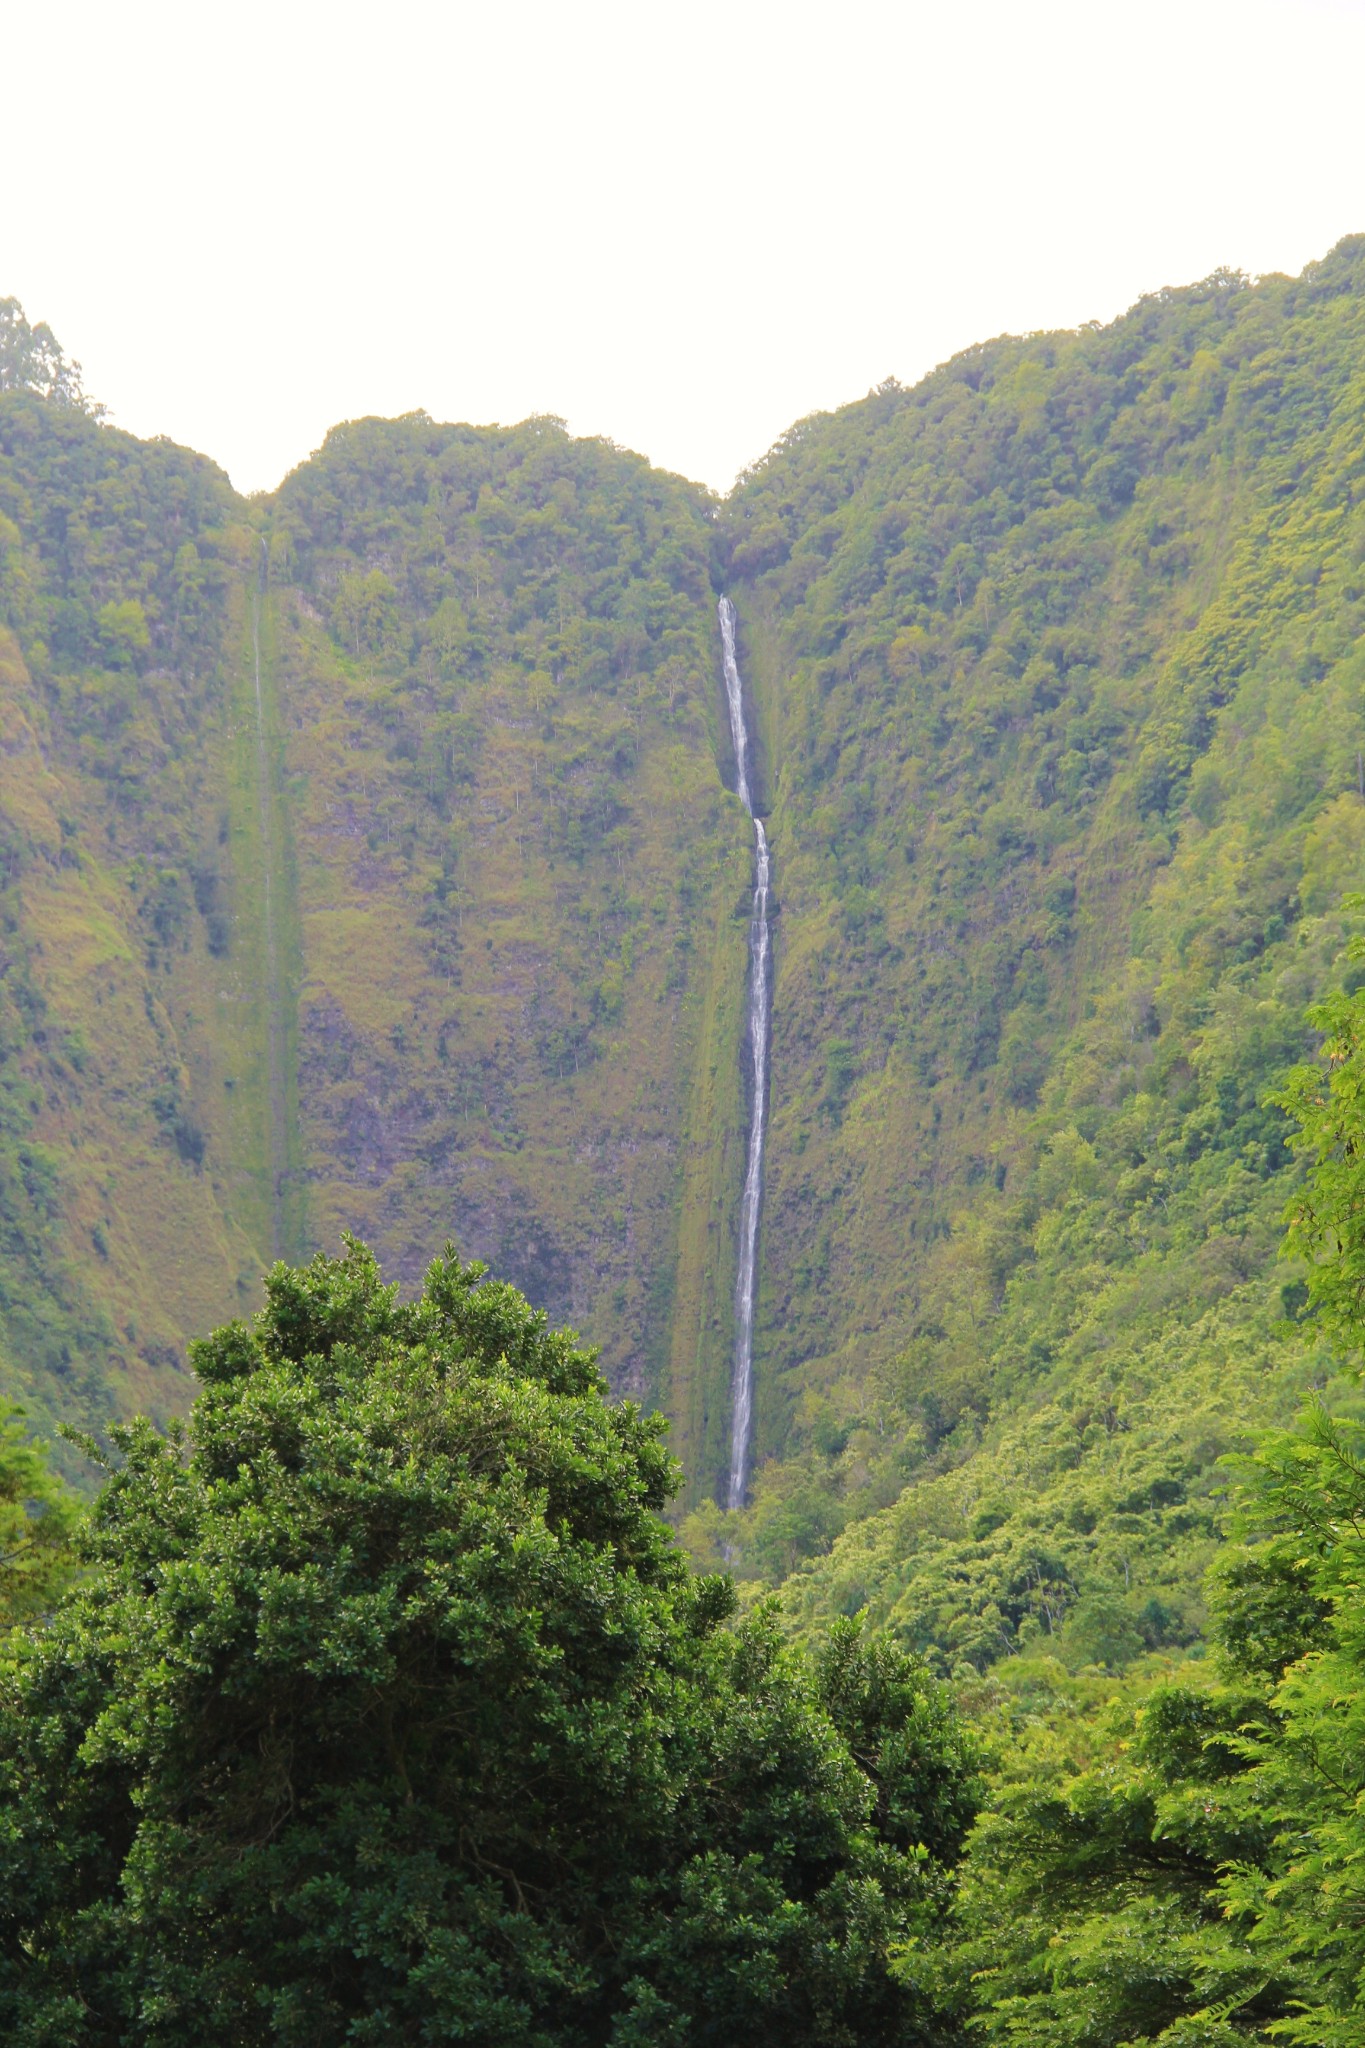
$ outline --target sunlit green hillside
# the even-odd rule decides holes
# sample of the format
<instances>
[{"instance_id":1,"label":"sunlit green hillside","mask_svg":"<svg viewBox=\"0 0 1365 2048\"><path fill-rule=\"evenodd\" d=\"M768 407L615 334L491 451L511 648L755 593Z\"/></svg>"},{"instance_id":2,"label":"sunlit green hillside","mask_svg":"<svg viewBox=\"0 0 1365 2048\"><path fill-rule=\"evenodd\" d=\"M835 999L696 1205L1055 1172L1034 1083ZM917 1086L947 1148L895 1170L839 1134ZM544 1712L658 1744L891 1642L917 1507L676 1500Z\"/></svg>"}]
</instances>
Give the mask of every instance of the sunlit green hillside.
<instances>
[{"instance_id":1,"label":"sunlit green hillside","mask_svg":"<svg viewBox=\"0 0 1365 2048\"><path fill-rule=\"evenodd\" d=\"M738 1052L748 829L724 787L713 675L710 500L632 456L540 420L511 431L437 427L423 418L340 428L269 505L246 505L202 458L114 433L79 402L14 389L0 396L0 540L3 544L7 974L4 1333L7 1377L47 1419L184 1405L186 1337L256 1298L264 1264L361 1229L409 1284L449 1236L518 1279L553 1315L595 1331L615 1382L674 1408L680 1445L703 1473L724 1457L733 1199L743 1122Z\"/></svg>"},{"instance_id":2,"label":"sunlit green hillside","mask_svg":"<svg viewBox=\"0 0 1365 2048\"><path fill-rule=\"evenodd\" d=\"M691 1535L772 1578L839 1543L800 1583L811 1615L868 1598L920 1637L979 1661L1124 1575L1123 1644L1191 1638L1211 1460L1246 1415L1291 1399L1274 1242L1293 1171L1265 1091L1306 1042L1302 1006L1340 972L1342 893L1365 883L1365 734L1357 640L1365 621L1365 244L1348 242L1299 280L1217 278L1145 301L1109 328L985 344L926 379L796 426L724 503L606 443L575 441L552 419L499 430L369 420L343 427L268 500L242 501L204 459L113 431L50 369L0 389L4 881L4 1371L50 1415L184 1403L183 1339L254 1298L263 1263L361 1230L408 1286L448 1235L599 1342L613 1380L670 1410L694 1505L712 1492L725 1452L735 1214L745 1111L739 1057L750 848L728 773L714 617L721 590L739 605L779 898L768 1199L762 1238L756 1505L737 1529L704 1512ZM920 1580L921 1520L971 1600ZM1137 1517L1132 1555L1089 1542L1111 1515ZM1037 1494L1057 1555L1022 1563Z\"/></svg>"},{"instance_id":3,"label":"sunlit green hillside","mask_svg":"<svg viewBox=\"0 0 1365 2048\"><path fill-rule=\"evenodd\" d=\"M257 547L243 508L213 464L161 442L137 443L69 405L15 391L0 396L0 799L4 844L3 957L0 1336L5 1382L46 1419L93 1419L137 1405L166 1413L188 1399L184 1338L232 1304L252 1301L269 1243L263 1219L261 1113L251 1079L260 1058L246 909L256 828L251 790L231 771L249 626L248 574Z\"/></svg>"},{"instance_id":4,"label":"sunlit green hillside","mask_svg":"<svg viewBox=\"0 0 1365 2048\"><path fill-rule=\"evenodd\" d=\"M1348 243L1299 281L1222 279L1143 303L1110 329L986 345L926 381L800 427L755 471L725 514L767 718L772 827L783 903L762 1368L767 1438L788 1460L766 1473L740 1545L751 1569L776 1576L856 1522L793 1590L807 1618L867 1603L947 1658L985 1663L1043 1633L1081 1662L1191 1641L1200 1629L1199 1576L1214 1539L1214 1461L1249 1425L1294 1405L1309 1369L1282 1329L1299 1296L1274 1254L1294 1174L1267 1091L1308 1043L1304 1004L1343 976L1341 896L1365 883L1365 348L1365 243Z\"/></svg>"}]
</instances>

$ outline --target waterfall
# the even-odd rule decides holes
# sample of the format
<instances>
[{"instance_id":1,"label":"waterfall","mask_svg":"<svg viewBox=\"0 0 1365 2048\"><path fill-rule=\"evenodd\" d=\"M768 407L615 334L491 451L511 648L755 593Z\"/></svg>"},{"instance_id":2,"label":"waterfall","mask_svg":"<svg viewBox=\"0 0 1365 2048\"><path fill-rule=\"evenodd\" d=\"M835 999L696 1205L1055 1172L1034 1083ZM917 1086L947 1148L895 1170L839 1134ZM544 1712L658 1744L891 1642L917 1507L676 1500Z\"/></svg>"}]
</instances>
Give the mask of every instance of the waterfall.
<instances>
[{"instance_id":1,"label":"waterfall","mask_svg":"<svg viewBox=\"0 0 1365 2048\"><path fill-rule=\"evenodd\" d=\"M757 1255L766 1131L772 975L769 905L771 858L764 824L754 815L750 771L750 749L736 649L736 614L728 598L721 597L718 608L722 642L724 680L736 764L737 792L753 822L755 851L753 891L749 935L746 1035L752 1084L751 1111L740 1219L733 1364L731 1445L727 1506L733 1509L744 1505L752 1428L752 1347L757 1278Z\"/></svg>"}]
</instances>

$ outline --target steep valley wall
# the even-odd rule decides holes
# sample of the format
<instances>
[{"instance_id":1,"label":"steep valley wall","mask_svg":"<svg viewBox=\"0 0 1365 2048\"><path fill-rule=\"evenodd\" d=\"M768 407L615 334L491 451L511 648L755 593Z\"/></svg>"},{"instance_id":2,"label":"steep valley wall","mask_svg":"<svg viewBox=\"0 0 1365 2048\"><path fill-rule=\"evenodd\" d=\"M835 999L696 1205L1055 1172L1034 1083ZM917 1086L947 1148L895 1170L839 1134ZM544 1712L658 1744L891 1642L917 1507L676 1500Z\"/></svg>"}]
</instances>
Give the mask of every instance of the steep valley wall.
<instances>
[{"instance_id":1,"label":"steep valley wall","mask_svg":"<svg viewBox=\"0 0 1365 2048\"><path fill-rule=\"evenodd\" d=\"M518 1283L554 1317L593 1332L617 1387L675 1407L679 1443L695 1472L724 1457L733 1202L743 1115L738 1070L748 826L721 783L709 509L702 493L543 421L509 433L437 428L424 419L342 428L267 508L243 506L209 465L17 397L2 401L13 520L7 586L18 630L3 677L14 707L11 918L32 985L13 1049L24 1108L13 1169L18 1202L41 1165L43 1213L18 1217L10 1379L40 1413L97 1421L136 1402L164 1414L187 1400L186 1338L254 1302L265 1263L363 1232L406 1286L448 1237ZM129 1040L72 930L93 889L144 1045ZM90 1216L91 1126L114 1113L125 1135L105 1145L104 1206ZM147 502L131 531L105 515L131 477ZM191 519L185 477L212 502ZM28 1326L47 1315L56 1333L44 1349Z\"/></svg>"},{"instance_id":2,"label":"steep valley wall","mask_svg":"<svg viewBox=\"0 0 1365 2048\"><path fill-rule=\"evenodd\" d=\"M1365 882L1362 698L1365 256L1351 243L1298 280L1221 279L1145 301L1109 329L986 344L932 376L796 427L723 503L607 444L574 441L552 420L505 430L439 426L422 416L344 426L268 500L243 502L210 463L18 394L0 395L0 749L4 946L0 1004L0 1367L43 1422L185 1405L187 1338L254 1303L264 1263L361 1232L406 1287L448 1236L597 1341L615 1385L670 1410L693 1501L720 1485L727 1455L736 1233L746 1120L741 1061L751 830L728 781L715 596L734 597L776 880L771 1112L754 1357L756 1457L845 1443L894 1380L933 1443L1070 1354L1084 1305L1048 1281L1055 1329L1012 1305L1056 1251L1058 1159L1105 1154L1111 1212L1075 1256L1096 1302L1117 1274L1188 1316L1268 1278L1283 1160L1252 1101L1303 1043L1300 1002L1339 967L1342 893ZM1217 1163L1218 1197L1176 1247L1177 1187Z\"/></svg>"}]
</instances>

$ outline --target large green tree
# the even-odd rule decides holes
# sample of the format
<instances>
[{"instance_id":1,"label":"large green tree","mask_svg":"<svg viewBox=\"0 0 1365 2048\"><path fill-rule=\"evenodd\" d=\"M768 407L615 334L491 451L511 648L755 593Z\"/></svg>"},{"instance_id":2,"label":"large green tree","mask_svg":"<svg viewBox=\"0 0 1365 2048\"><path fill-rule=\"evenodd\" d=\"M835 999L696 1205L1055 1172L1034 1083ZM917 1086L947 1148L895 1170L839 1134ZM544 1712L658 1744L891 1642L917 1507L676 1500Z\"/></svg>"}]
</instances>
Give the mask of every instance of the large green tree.
<instances>
[{"instance_id":1,"label":"large green tree","mask_svg":"<svg viewBox=\"0 0 1365 2048\"><path fill-rule=\"evenodd\" d=\"M0 392L15 390L28 391L62 405L98 416L104 410L87 399L82 387L80 364L68 359L47 324L31 325L16 297L0 298Z\"/></svg>"},{"instance_id":2,"label":"large green tree","mask_svg":"<svg viewBox=\"0 0 1365 2048\"><path fill-rule=\"evenodd\" d=\"M30 1646L6 1694L0 1752L0 2035L30 2045L472 2042L495 2048L702 2043L933 2043L952 2032L931 1994L933 1946L974 1797L972 1749L919 1668L845 1624L812 1666L783 1646L766 1615L732 1628L729 1582L692 1576L658 1512L676 1481L660 1420L609 1402L592 1358L476 1266L438 1260L419 1300L403 1304L355 1242L337 1259L274 1269L255 1325L230 1324L195 1351L204 1390L185 1428L126 1427L90 1526L87 1578Z\"/></svg>"}]
</instances>

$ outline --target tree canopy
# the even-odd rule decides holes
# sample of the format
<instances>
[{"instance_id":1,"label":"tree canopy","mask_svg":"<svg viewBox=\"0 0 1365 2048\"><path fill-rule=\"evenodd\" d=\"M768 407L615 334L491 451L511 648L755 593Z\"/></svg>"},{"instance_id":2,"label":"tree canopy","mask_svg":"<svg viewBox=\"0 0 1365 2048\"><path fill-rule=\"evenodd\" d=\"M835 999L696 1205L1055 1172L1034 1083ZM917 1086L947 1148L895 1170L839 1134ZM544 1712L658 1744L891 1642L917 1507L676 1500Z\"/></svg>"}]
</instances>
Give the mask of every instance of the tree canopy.
<instances>
[{"instance_id":1,"label":"tree canopy","mask_svg":"<svg viewBox=\"0 0 1365 2048\"><path fill-rule=\"evenodd\" d=\"M0 2031L23 2043L298 2044L456 2040L501 2048L706 2041L931 2043L946 2037L932 1965L955 1859L974 1810L975 1751L922 1668L845 1622L812 1665L783 1643L767 1611L733 1627L729 1581L693 1576L659 1513L677 1479L658 1418L609 1401L591 1356L476 1265L438 1259L418 1300L404 1304L354 1241L340 1257L271 1272L264 1311L195 1347L203 1391L186 1426L124 1425L82 1549L88 1575L23 1651L0 1720Z\"/></svg>"},{"instance_id":2,"label":"tree canopy","mask_svg":"<svg viewBox=\"0 0 1365 2048\"><path fill-rule=\"evenodd\" d=\"M0 298L0 391L27 391L61 405L96 415L102 410L86 397L82 385L80 364L68 359L46 322L31 326L17 298Z\"/></svg>"}]
</instances>

